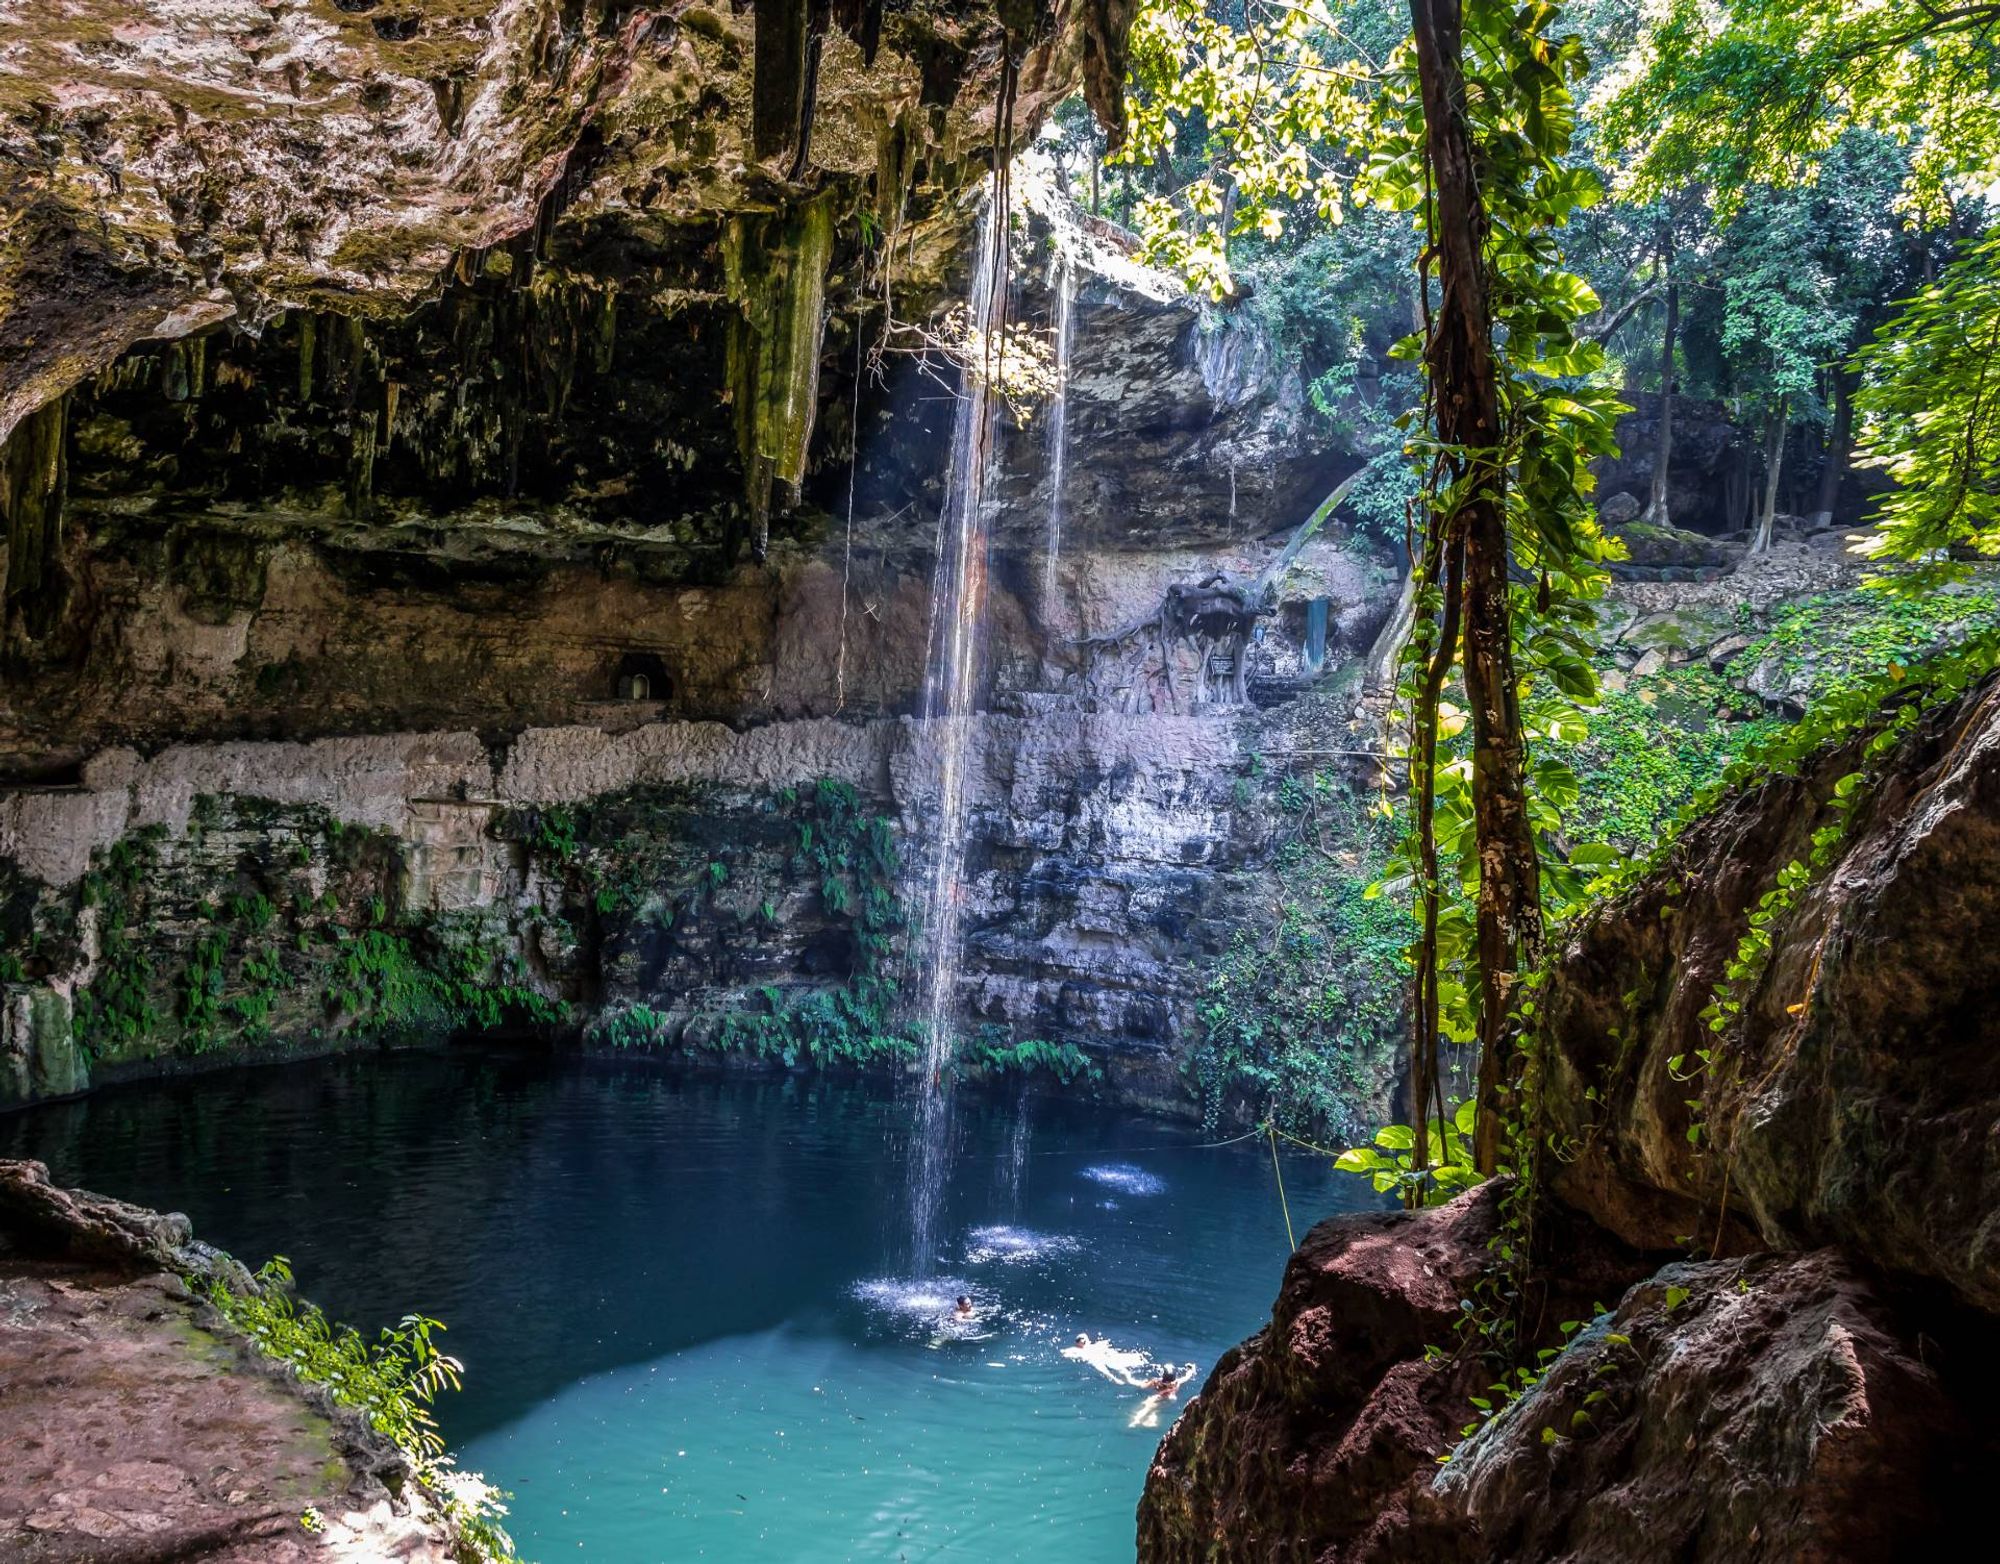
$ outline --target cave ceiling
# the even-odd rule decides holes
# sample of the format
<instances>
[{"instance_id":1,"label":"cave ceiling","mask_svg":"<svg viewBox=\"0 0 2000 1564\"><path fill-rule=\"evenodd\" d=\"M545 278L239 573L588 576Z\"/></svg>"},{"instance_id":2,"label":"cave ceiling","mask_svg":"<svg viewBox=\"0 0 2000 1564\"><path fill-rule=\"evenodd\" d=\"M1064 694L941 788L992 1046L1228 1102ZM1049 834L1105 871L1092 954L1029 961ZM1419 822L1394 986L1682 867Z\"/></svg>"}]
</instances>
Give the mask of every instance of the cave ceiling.
<instances>
[{"instance_id":1,"label":"cave ceiling","mask_svg":"<svg viewBox=\"0 0 2000 1564\"><path fill-rule=\"evenodd\" d=\"M1131 0L840 0L638 6L579 0L0 0L0 431L12 431L0 477L7 520L9 617L71 546L61 528L151 527L181 517L440 554L576 551L636 537L696 570L721 570L790 527L823 446L850 437L855 334L888 295L900 315L932 310L956 287L998 119L1022 140L1080 85L1115 135ZM798 425L797 380L819 381Z\"/></svg>"}]
</instances>

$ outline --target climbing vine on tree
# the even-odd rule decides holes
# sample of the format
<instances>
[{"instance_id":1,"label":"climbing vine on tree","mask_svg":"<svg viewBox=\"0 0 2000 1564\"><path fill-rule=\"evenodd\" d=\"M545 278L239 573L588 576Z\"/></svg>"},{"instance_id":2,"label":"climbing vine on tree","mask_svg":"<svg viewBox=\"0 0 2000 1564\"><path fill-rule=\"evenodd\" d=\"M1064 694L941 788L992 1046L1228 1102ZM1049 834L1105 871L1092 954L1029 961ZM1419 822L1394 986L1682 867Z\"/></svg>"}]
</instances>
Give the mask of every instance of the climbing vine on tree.
<instances>
[{"instance_id":1,"label":"climbing vine on tree","mask_svg":"<svg viewBox=\"0 0 2000 1564\"><path fill-rule=\"evenodd\" d=\"M1604 355L1579 326L1600 307L1593 291L1563 263L1563 225L1602 193L1594 176L1569 158L1583 53L1554 4L1469 0L1411 0L1411 37L1377 62L1327 6L1247 8L1236 28L1186 0L1163 0L1146 11L1135 41L1131 160L1144 159L1205 131L1212 170L1139 214L1148 249L1218 294L1226 283L1229 234L1282 227L1282 206L1310 193L1321 221L1335 221L1349 205L1408 213L1418 232L1418 330L1393 351L1424 369L1422 403L1402 419L1405 451L1424 479L1407 521L1416 606L1399 692L1408 740L1411 827L1400 857L1418 912L1411 1081L1417 1113L1409 1153L1420 1183L1437 1147L1463 1142L1444 1097L1439 1038L1478 1043L1482 1063L1471 1154L1480 1172L1498 1168L1521 1073L1514 1035L1515 976L1539 951L1547 876L1570 871L1539 846L1577 790L1559 757L1532 758L1530 732L1572 731L1576 704L1594 697L1588 602L1601 588L1605 547L1587 499L1590 460L1610 452L1618 402L1596 381Z\"/></svg>"}]
</instances>

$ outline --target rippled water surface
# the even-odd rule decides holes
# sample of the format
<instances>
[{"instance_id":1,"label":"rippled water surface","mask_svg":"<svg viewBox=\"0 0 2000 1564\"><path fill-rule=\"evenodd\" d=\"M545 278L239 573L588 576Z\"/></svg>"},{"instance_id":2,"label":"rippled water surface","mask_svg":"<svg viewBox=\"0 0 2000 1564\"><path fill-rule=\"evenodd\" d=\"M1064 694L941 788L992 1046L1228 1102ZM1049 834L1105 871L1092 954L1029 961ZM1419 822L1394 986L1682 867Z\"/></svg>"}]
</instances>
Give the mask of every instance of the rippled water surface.
<instances>
[{"instance_id":1,"label":"rippled water surface","mask_svg":"<svg viewBox=\"0 0 2000 1564\"><path fill-rule=\"evenodd\" d=\"M42 1157L62 1180L192 1215L198 1233L249 1260L287 1254L308 1296L367 1329L415 1309L445 1319L468 1383L440 1412L465 1464L514 1492L512 1529L527 1558L605 1561L1033 1560L1045 1564L1130 1558L1134 1507L1160 1426L1149 1426L1141 1394L1060 1355L1079 1330L1200 1371L1266 1317L1287 1248L1266 1145L1199 1149L1200 1135L1140 1119L1037 1105L1025 1136L1012 1109L964 1105L931 1279L912 1280L904 1162L911 1105L855 1084L689 1081L649 1067L465 1054L346 1059L124 1089L0 1120L0 1153ZM1314 1160L1286 1157L1283 1174L1297 1224L1373 1198ZM961 1292L977 1305L970 1321L951 1313Z\"/></svg>"}]
</instances>

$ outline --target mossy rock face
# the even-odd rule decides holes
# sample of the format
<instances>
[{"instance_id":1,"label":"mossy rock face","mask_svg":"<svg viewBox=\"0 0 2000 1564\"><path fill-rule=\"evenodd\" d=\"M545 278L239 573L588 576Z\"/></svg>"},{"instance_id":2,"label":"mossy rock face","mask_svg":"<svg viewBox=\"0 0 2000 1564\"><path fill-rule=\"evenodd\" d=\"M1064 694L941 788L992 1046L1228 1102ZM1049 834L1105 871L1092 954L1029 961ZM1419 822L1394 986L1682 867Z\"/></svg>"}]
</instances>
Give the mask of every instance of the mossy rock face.
<instances>
[{"instance_id":1,"label":"mossy rock face","mask_svg":"<svg viewBox=\"0 0 2000 1564\"><path fill-rule=\"evenodd\" d=\"M1643 566L1696 568L1718 566L1727 562L1731 552L1715 540L1704 535L1671 526L1660 526L1634 520L1618 523L1609 530L1625 543L1630 563Z\"/></svg>"},{"instance_id":2,"label":"mossy rock face","mask_svg":"<svg viewBox=\"0 0 2000 1564\"><path fill-rule=\"evenodd\" d=\"M1696 652L1716 643L1741 629L1734 607L1722 604L1694 604L1642 618L1628 628L1620 638L1620 644L1635 651Z\"/></svg>"},{"instance_id":3,"label":"mossy rock face","mask_svg":"<svg viewBox=\"0 0 2000 1564\"><path fill-rule=\"evenodd\" d=\"M87 1060L73 1034L69 999L55 989L39 984L10 984L0 991L0 1107L85 1091L90 1084Z\"/></svg>"}]
</instances>

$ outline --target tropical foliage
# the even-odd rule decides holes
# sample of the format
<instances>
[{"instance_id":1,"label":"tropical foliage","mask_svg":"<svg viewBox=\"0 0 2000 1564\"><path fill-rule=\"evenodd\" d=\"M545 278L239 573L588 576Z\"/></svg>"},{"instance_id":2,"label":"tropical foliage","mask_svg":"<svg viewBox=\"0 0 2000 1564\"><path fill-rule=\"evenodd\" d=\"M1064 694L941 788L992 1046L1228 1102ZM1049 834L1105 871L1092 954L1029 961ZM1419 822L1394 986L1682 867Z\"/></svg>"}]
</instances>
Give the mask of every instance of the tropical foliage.
<instances>
[{"instance_id":1,"label":"tropical foliage","mask_svg":"<svg viewBox=\"0 0 2000 1564\"><path fill-rule=\"evenodd\" d=\"M1676 674L1691 740L1641 766L1659 691L1598 692L1590 607L1615 548L1595 527L1590 463L1609 452L1621 388L1657 388L1660 474L1666 473L1674 398L1699 393L1731 408L1754 454L1737 513L1768 545L1778 509L1831 511L1854 455L1896 479L1869 550L1918 591L2000 547L2000 448L1991 365L2000 337L2000 246L1983 237L1996 162L2000 59L1988 38L2000 8L1967 0L1884 7L1869 0L1685 0L1504 4L1492 0L1353 0L1227 7L1161 0L1145 9L1130 87L1136 133L1117 159L1117 202L1150 253L1215 298L1252 283L1273 337L1299 353L1319 407L1412 474L1401 492L1417 599L1398 701L1409 742L1408 832L1384 886L1408 891L1416 911L1413 1080L1427 1113L1354 1159L1414 1197L1455 1182L1426 1172L1433 1150L1486 1171L1533 1154L1521 1111L1523 1008L1545 925L1569 914L1623 857L1610 842L1702 791L1764 727L1704 736L1699 709L1727 698L1695 668ZM1477 1045L1483 1070L1470 1134L1439 1089L1438 1040ZM1577 768L1646 780L1629 810L1581 786ZM1646 519L1668 522L1664 483L1655 483ZM1843 712L1864 694L1842 685L1827 700Z\"/></svg>"},{"instance_id":2,"label":"tropical foliage","mask_svg":"<svg viewBox=\"0 0 2000 1564\"><path fill-rule=\"evenodd\" d=\"M435 1319L413 1314L382 1330L372 1344L351 1327L333 1322L315 1305L294 1298L292 1271L285 1257L275 1257L246 1285L232 1286L218 1274L202 1285L207 1302L257 1349L303 1383L322 1387L337 1405L352 1409L408 1460L416 1480L443 1515L466 1558L506 1564L517 1556L503 1524L506 1497L477 1475L455 1468L430 1408L439 1392L461 1387L462 1364L439 1349L436 1338L446 1328ZM310 1509L300 1518L304 1529L317 1533L325 1523Z\"/></svg>"}]
</instances>

